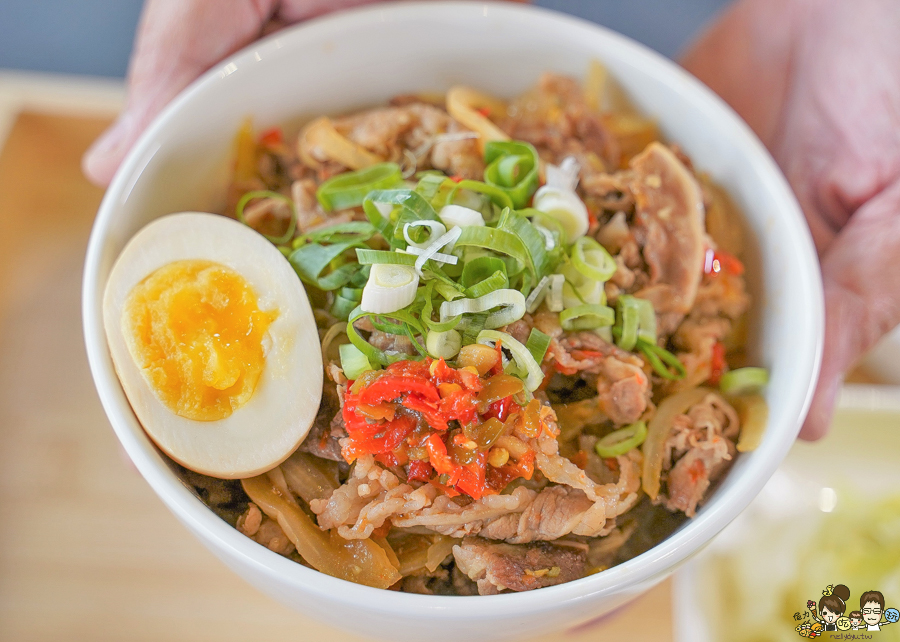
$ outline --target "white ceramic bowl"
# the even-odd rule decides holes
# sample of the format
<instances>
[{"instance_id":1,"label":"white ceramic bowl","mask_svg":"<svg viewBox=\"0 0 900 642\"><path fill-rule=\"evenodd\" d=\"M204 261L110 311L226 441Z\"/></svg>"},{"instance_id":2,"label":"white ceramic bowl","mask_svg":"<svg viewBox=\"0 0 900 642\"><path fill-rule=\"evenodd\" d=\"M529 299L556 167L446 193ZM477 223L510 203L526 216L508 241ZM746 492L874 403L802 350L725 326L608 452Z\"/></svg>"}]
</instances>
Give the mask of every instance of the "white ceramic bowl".
<instances>
[{"instance_id":1,"label":"white ceramic bowl","mask_svg":"<svg viewBox=\"0 0 900 642\"><path fill-rule=\"evenodd\" d=\"M102 202L89 244L84 279L84 325L90 366L104 407L125 450L164 503L216 555L254 586L302 612L365 635L402 640L518 639L577 625L609 612L663 579L725 526L752 500L789 450L805 415L818 369L823 331L823 306L818 266L808 230L788 185L762 145L736 115L700 83L667 60L628 39L597 26L545 10L520 5L436 2L374 6L310 22L260 41L212 69L180 95L154 122L125 160ZM222 203L232 137L247 114L261 127L378 104L397 94L426 90L444 90L454 83L466 83L507 98L530 87L545 69L582 77L592 58L601 60L643 111L657 118L664 134L731 192L759 241L762 296L755 300L761 323L756 353L772 374L767 393L771 421L761 447L740 459L699 514L662 543L624 564L585 579L537 591L488 597L436 597L375 590L317 573L259 546L216 517L185 487L140 427L116 378L103 333L101 307L103 289L115 257L138 228L159 215L182 210L216 210Z\"/></svg>"}]
</instances>

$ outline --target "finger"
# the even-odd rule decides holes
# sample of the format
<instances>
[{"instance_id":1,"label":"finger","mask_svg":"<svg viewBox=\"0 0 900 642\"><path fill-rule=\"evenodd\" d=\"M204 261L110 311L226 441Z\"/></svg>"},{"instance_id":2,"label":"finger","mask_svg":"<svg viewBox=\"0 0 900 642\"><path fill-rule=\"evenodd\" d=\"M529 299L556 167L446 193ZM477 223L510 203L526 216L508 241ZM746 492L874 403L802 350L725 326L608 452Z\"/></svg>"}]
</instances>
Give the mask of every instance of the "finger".
<instances>
[{"instance_id":1,"label":"finger","mask_svg":"<svg viewBox=\"0 0 900 642\"><path fill-rule=\"evenodd\" d=\"M216 0L148 0L143 11L128 74L128 92L125 109L116 122L96 141L83 158L83 170L90 180L101 186L107 185L127 152L152 119L177 94L213 64L257 38L272 12L276 0L242 0L230 3L226 12Z\"/></svg>"},{"instance_id":2,"label":"finger","mask_svg":"<svg viewBox=\"0 0 900 642\"><path fill-rule=\"evenodd\" d=\"M826 328L822 367L818 384L810 410L800 434L801 438L811 440L820 438L827 432L836 399L844 373L885 334L900 323L900 179L857 210L822 258L823 279L825 288Z\"/></svg>"}]
</instances>

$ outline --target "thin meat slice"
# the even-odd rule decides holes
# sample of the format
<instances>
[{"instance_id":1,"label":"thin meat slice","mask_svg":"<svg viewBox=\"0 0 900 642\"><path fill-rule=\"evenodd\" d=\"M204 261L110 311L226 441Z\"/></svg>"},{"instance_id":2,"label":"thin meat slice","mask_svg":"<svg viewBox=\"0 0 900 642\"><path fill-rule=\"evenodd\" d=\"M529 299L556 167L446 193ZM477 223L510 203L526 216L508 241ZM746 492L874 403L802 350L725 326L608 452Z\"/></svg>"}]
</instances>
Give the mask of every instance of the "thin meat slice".
<instances>
[{"instance_id":1,"label":"thin meat slice","mask_svg":"<svg viewBox=\"0 0 900 642\"><path fill-rule=\"evenodd\" d=\"M658 314L673 312L686 315L693 305L702 274L705 248L704 209L701 189L689 169L664 145L654 142L630 162L634 173L630 186L635 198L636 216L636 233L643 242L643 254L650 271L650 284L636 295L650 300Z\"/></svg>"},{"instance_id":2,"label":"thin meat slice","mask_svg":"<svg viewBox=\"0 0 900 642\"><path fill-rule=\"evenodd\" d=\"M643 370L643 361L635 355L625 351L589 332L581 332L563 336L558 340L552 338L548 353L555 360L564 372L596 375L596 381L588 379L596 385L598 393L597 402L601 411L613 422L618 425L635 422L642 416L650 401L651 393L650 379Z\"/></svg>"},{"instance_id":3,"label":"thin meat slice","mask_svg":"<svg viewBox=\"0 0 900 642\"><path fill-rule=\"evenodd\" d=\"M404 150L410 150L416 161L416 169L439 169L451 175L458 175L466 178L481 179L484 168L483 159L478 147L476 136L451 118L444 110L424 103L413 103L407 105L375 109L335 120L334 125L337 130L351 140L385 159L402 162L405 158Z\"/></svg>"},{"instance_id":4,"label":"thin meat slice","mask_svg":"<svg viewBox=\"0 0 900 642\"><path fill-rule=\"evenodd\" d=\"M736 450L734 442L740 428L736 411L719 394L711 393L690 408L686 414L677 416L665 445L664 472L667 488L666 495L658 498L669 510L684 512L689 518L693 516L711 484L726 471L731 464Z\"/></svg>"},{"instance_id":5,"label":"thin meat slice","mask_svg":"<svg viewBox=\"0 0 900 642\"><path fill-rule=\"evenodd\" d=\"M583 91L578 82L571 78L546 72L540 79L536 88L511 103L506 116L497 123L513 140L524 140L534 145L543 159L558 165L566 156L574 156L579 162L582 182L588 181L599 172L618 165L619 147L615 138L605 125L600 114L586 104Z\"/></svg>"},{"instance_id":6,"label":"thin meat slice","mask_svg":"<svg viewBox=\"0 0 900 642\"><path fill-rule=\"evenodd\" d=\"M509 514L491 521L482 528L479 535L488 539L496 539L518 544L535 541L553 541L570 533L581 534L600 534L607 524L605 506L596 507L595 503L587 497L584 491L564 486L553 486L542 490L531 504L520 514Z\"/></svg>"},{"instance_id":7,"label":"thin meat slice","mask_svg":"<svg viewBox=\"0 0 900 642\"><path fill-rule=\"evenodd\" d=\"M586 553L580 548L543 543L523 545L512 545L492 542L478 537L468 537L460 544L453 547L453 554L458 568L477 584L479 593L484 596L505 591L525 591L559 584L581 578L584 573Z\"/></svg>"}]
</instances>

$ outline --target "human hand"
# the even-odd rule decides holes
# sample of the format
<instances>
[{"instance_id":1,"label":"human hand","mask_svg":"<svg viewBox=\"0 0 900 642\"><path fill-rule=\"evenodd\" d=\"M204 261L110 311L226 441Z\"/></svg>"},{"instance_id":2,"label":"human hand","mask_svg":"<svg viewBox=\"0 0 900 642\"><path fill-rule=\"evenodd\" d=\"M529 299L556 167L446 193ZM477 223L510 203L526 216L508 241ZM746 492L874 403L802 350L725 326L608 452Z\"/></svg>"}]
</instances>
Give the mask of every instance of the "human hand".
<instances>
[{"instance_id":1,"label":"human hand","mask_svg":"<svg viewBox=\"0 0 900 642\"><path fill-rule=\"evenodd\" d=\"M900 35L900 3L892 0L738 0L684 56L683 65L725 99L755 130L786 174L806 215L820 258L825 292L826 328L822 368L815 395L800 437L814 441L826 433L844 372L881 337L900 322Z\"/></svg>"},{"instance_id":2,"label":"human hand","mask_svg":"<svg viewBox=\"0 0 900 642\"><path fill-rule=\"evenodd\" d=\"M343 8L370 3L377 0L230 0L227 4L221 0L147 0L142 13L128 73L126 107L117 120L93 145L83 157L82 164L85 175L97 185L107 186L125 156L139 136L160 110L191 82L216 63L262 36L280 27Z\"/></svg>"}]
</instances>

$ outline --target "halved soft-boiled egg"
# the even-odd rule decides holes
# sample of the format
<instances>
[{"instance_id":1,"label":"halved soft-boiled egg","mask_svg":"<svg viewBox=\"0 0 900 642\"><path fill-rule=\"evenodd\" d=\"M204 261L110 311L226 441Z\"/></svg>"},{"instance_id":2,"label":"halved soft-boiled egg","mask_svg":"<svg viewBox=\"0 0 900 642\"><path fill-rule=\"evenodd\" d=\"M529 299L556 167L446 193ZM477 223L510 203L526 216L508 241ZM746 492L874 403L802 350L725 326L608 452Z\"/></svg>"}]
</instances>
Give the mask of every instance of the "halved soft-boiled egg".
<instances>
[{"instance_id":1,"label":"halved soft-boiled egg","mask_svg":"<svg viewBox=\"0 0 900 642\"><path fill-rule=\"evenodd\" d=\"M113 267L104 296L104 322L113 362L128 400L145 431L164 453L189 469L218 478L245 478L265 472L285 460L306 436L318 410L322 394L323 374L320 344L312 311L302 284L282 254L260 234L233 220L213 214L189 212L166 216L149 223L130 240Z\"/></svg>"}]
</instances>

